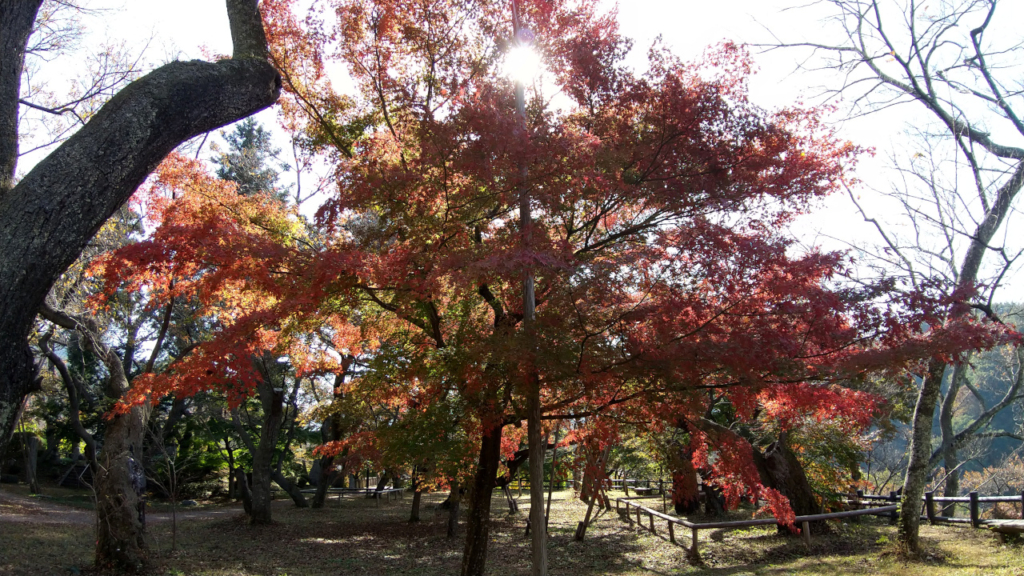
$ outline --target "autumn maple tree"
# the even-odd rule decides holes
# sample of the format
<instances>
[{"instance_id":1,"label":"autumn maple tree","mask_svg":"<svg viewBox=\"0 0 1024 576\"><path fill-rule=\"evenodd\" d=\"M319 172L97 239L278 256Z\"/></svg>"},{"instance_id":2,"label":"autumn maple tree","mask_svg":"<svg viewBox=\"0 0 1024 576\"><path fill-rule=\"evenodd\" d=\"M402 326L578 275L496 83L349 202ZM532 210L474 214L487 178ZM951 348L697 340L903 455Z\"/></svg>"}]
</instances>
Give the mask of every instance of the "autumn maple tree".
<instances>
[{"instance_id":1,"label":"autumn maple tree","mask_svg":"<svg viewBox=\"0 0 1024 576\"><path fill-rule=\"evenodd\" d=\"M877 304L886 287L839 288L835 279L848 265L841 254L797 251L785 230L793 218L839 187L858 149L835 138L815 110L793 108L769 113L749 102L745 85L752 65L745 51L729 43L708 51L698 63L685 63L656 46L642 75L622 64L631 43L618 34L615 13L601 13L595 0L524 2L520 11L546 70L529 90L525 132L515 116L512 83L501 71L514 41L505 2L338 0L301 18L289 0L262 3L274 60L284 80L283 124L332 166L337 188L310 225L266 197L243 197L213 185L200 166L177 158L166 164L160 181L188 192L156 207L153 238L119 253L105 268L109 285L149 291L156 299L189 294L206 303L223 328L164 375L145 379L134 388L137 402L175 391L221 388L237 401L256 389L255 355L286 355L300 373L339 371L339 354L362 354L375 360L343 390L395 407L395 429L337 441L333 454L401 446L402 428L448 421L476 445L462 574L484 573L492 490L512 446L504 428L524 422L528 381L538 378L544 420L586 420L600 447L614 441L615 427L598 424L603 419L686 428L692 465L705 470L733 506L744 496L763 498L781 523L793 521L785 494L761 477L738 426L769 418L787 430L808 419L840 419L853 429L869 422L873 399L842 384L873 369L897 370L930 355L989 345L993 332L981 323L928 324L932 312L951 301L924 291L897 297L889 308ZM527 269L536 276L536 323L524 330L521 282ZM529 192L534 221L523 230L517 211L524 186ZM336 89L325 72L339 65L350 74L349 90ZM315 343L314 333L327 338L336 354ZM444 404L444 419L429 411Z\"/></svg>"}]
</instances>

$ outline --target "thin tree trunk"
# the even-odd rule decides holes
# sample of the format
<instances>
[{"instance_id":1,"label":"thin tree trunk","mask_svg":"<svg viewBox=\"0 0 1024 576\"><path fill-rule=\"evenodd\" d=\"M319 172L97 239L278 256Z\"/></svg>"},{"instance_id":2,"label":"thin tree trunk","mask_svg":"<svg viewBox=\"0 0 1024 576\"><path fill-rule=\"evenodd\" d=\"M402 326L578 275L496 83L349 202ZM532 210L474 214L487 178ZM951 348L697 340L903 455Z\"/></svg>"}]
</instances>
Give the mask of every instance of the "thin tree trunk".
<instances>
[{"instance_id":1,"label":"thin tree trunk","mask_svg":"<svg viewBox=\"0 0 1024 576\"><path fill-rule=\"evenodd\" d=\"M30 494L40 494L40 489L37 480L37 461L39 441L35 434L29 434L24 431L24 425L22 425L22 435L24 454L25 480L29 487Z\"/></svg>"},{"instance_id":2,"label":"thin tree trunk","mask_svg":"<svg viewBox=\"0 0 1024 576\"><path fill-rule=\"evenodd\" d=\"M919 510L930 470L929 461L931 454L931 438L934 413L946 364L942 360L934 359L928 363L928 369L923 381L914 413L909 462L904 485L900 508L903 512L899 517L897 534L899 542L905 553L915 556L920 553L919 528L920 522Z\"/></svg>"},{"instance_id":3,"label":"thin tree trunk","mask_svg":"<svg viewBox=\"0 0 1024 576\"><path fill-rule=\"evenodd\" d=\"M956 401L966 370L966 364L961 364L956 366L950 379L947 392L942 402L939 414L941 437L941 448L946 476L943 495L947 497L954 497L959 496L959 464L958 452L955 442L955 435L953 425L953 419ZM948 502L943 505L942 516L955 516L956 502Z\"/></svg>"},{"instance_id":4,"label":"thin tree trunk","mask_svg":"<svg viewBox=\"0 0 1024 576\"><path fill-rule=\"evenodd\" d=\"M229 471L228 480L228 499L234 499L239 497L235 472L236 470L233 452L229 438L225 435L224 442L228 458Z\"/></svg>"},{"instance_id":5,"label":"thin tree trunk","mask_svg":"<svg viewBox=\"0 0 1024 576\"><path fill-rule=\"evenodd\" d=\"M551 470L545 515L545 530L547 530L549 523L552 498L556 475L558 459L558 452L557 447L559 440L559 436L561 429L562 422L559 419L554 435L554 444Z\"/></svg>"},{"instance_id":6,"label":"thin tree trunk","mask_svg":"<svg viewBox=\"0 0 1024 576\"><path fill-rule=\"evenodd\" d=\"M271 476L274 482L289 495L296 507L301 508L308 508L309 504L301 491L296 484L292 482L277 470L273 470Z\"/></svg>"},{"instance_id":7,"label":"thin tree trunk","mask_svg":"<svg viewBox=\"0 0 1024 576\"><path fill-rule=\"evenodd\" d=\"M592 519L593 508L600 498L600 478L602 474L598 474L593 472L599 469L603 471L607 460L610 449L610 445L604 448L597 461L592 464L591 469L584 472L584 488L580 493L585 499L589 497L587 512L583 521L578 524L574 537L575 541L583 541L587 530Z\"/></svg>"},{"instance_id":8,"label":"thin tree trunk","mask_svg":"<svg viewBox=\"0 0 1024 576\"><path fill-rule=\"evenodd\" d=\"M417 469L414 468L412 477L413 497L410 517L409 522L420 522L420 507L422 491L421 490L421 482L417 474Z\"/></svg>"},{"instance_id":9,"label":"thin tree trunk","mask_svg":"<svg viewBox=\"0 0 1024 576\"><path fill-rule=\"evenodd\" d=\"M459 484L453 483L451 491L448 499L449 513L446 536L450 539L456 537L462 496L462 489Z\"/></svg>"},{"instance_id":10,"label":"thin tree trunk","mask_svg":"<svg viewBox=\"0 0 1024 576\"><path fill-rule=\"evenodd\" d=\"M481 446L477 471L472 489L469 516L467 523L467 536L461 571L461 576L483 576L485 569L487 549L489 538L489 528L491 497L500 464L502 425L500 421L489 425L485 424L481 440Z\"/></svg>"},{"instance_id":11,"label":"thin tree trunk","mask_svg":"<svg viewBox=\"0 0 1024 576\"><path fill-rule=\"evenodd\" d=\"M236 483L245 513L251 517L253 512L253 498L248 479L245 472L241 467L235 468Z\"/></svg>"}]
</instances>

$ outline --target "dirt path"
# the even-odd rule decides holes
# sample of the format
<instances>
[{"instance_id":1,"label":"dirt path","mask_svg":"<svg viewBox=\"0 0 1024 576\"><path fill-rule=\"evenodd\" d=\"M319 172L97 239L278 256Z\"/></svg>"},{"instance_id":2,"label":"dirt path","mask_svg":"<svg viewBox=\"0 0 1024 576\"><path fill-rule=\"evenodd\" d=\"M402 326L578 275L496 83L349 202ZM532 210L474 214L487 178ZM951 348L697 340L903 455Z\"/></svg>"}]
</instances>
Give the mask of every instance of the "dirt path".
<instances>
[{"instance_id":1,"label":"dirt path","mask_svg":"<svg viewBox=\"0 0 1024 576\"><path fill-rule=\"evenodd\" d=\"M0 524L9 523L92 525L95 521L95 516L93 512L47 501L4 492L0 492ZM238 504L224 507L201 509L180 509L177 514L178 521L186 520L224 518L238 515L242 509ZM162 522L169 521L171 517L170 512L147 513L147 522Z\"/></svg>"}]
</instances>

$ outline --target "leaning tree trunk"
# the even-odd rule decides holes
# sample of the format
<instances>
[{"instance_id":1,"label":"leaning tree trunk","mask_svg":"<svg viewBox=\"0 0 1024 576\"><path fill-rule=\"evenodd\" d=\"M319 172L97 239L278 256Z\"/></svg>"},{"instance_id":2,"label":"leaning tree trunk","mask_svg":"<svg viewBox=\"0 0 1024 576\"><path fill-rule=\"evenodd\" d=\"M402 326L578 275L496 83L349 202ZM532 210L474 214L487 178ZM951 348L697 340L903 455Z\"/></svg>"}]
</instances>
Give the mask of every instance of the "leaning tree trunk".
<instances>
[{"instance_id":1,"label":"leaning tree trunk","mask_svg":"<svg viewBox=\"0 0 1024 576\"><path fill-rule=\"evenodd\" d=\"M377 496L385 489L387 483L391 481L392 477L391 473L386 470L381 473L374 490L374 494L368 494L368 497L372 497Z\"/></svg>"},{"instance_id":2,"label":"leaning tree trunk","mask_svg":"<svg viewBox=\"0 0 1024 576\"><path fill-rule=\"evenodd\" d=\"M281 472L274 470L271 475L272 480L283 490L289 495L296 507L301 508L308 508L309 504L305 497L296 484L284 476Z\"/></svg>"},{"instance_id":3,"label":"leaning tree trunk","mask_svg":"<svg viewBox=\"0 0 1024 576\"><path fill-rule=\"evenodd\" d=\"M94 482L96 497L96 564L98 568L124 572L136 572L142 569L145 559L144 527L140 518L139 504L140 500L133 487L129 464L133 451L141 456L146 407L134 407L127 413L114 416L105 429L103 446L98 457Z\"/></svg>"},{"instance_id":4,"label":"leaning tree trunk","mask_svg":"<svg viewBox=\"0 0 1024 576\"><path fill-rule=\"evenodd\" d=\"M583 486L580 492L580 497L588 503L587 511L584 520L578 523L574 536L575 541L583 541L587 530L592 520L594 506L602 497L601 485L605 476L605 470L611 445L607 445L595 462L593 453L588 455L588 466L584 473Z\"/></svg>"},{"instance_id":5,"label":"leaning tree trunk","mask_svg":"<svg viewBox=\"0 0 1024 576\"><path fill-rule=\"evenodd\" d=\"M934 413L946 364L942 360L934 359L928 362L928 370L921 387L913 418L909 461L900 506L901 513L898 522L897 538L901 546L908 555L918 555L920 551L919 533L920 517L919 512L928 475L930 471L929 461L931 454L931 438Z\"/></svg>"},{"instance_id":6,"label":"leaning tree trunk","mask_svg":"<svg viewBox=\"0 0 1024 576\"><path fill-rule=\"evenodd\" d=\"M778 491L787 498L793 511L797 516L818 514L822 513L822 508L807 478L802 465L794 453L786 444L785 433L779 440L771 444L763 453L755 448L753 452L754 460L763 484ZM825 522L812 522L812 533L828 533L829 529ZM779 531L789 530L780 526Z\"/></svg>"},{"instance_id":7,"label":"leaning tree trunk","mask_svg":"<svg viewBox=\"0 0 1024 576\"><path fill-rule=\"evenodd\" d=\"M461 572L461 576L483 576L486 562L487 546L489 539L489 528L491 497L500 465L502 424L498 422L489 425L485 424L482 436L478 466L471 495L466 542Z\"/></svg>"},{"instance_id":8,"label":"leaning tree trunk","mask_svg":"<svg viewBox=\"0 0 1024 576\"><path fill-rule=\"evenodd\" d=\"M50 350L44 337L40 342L41 349L58 369L68 389L72 423L89 448L94 479L93 483L96 499L96 539L95 560L98 568L132 573L141 569L145 560L144 525L139 495L135 491L130 464L135 454L141 459L144 450L143 439L151 409L148 405L134 406L121 413L114 413L105 429L102 449L97 453L95 439L82 427L78 417L78 400L74 385L61 359ZM106 367L108 374L104 388L105 398L118 403L125 397L130 387L122 359L101 341L101 333L94 319L86 317L73 317L54 309L43 303L39 312L49 320L65 328L77 330L84 344Z\"/></svg>"},{"instance_id":9,"label":"leaning tree trunk","mask_svg":"<svg viewBox=\"0 0 1024 576\"><path fill-rule=\"evenodd\" d=\"M38 164L11 189L17 146L17 101L20 88L21 64L41 0L5 0L0 3L0 453L6 451L23 398L39 386L37 370L27 342L36 314L53 284L74 261L107 219L124 203L166 155L188 139L244 118L277 101L282 80L268 61L268 51L257 0L226 0L234 49L233 58L212 63L199 61L172 61L126 86L80 129Z\"/></svg>"}]
</instances>

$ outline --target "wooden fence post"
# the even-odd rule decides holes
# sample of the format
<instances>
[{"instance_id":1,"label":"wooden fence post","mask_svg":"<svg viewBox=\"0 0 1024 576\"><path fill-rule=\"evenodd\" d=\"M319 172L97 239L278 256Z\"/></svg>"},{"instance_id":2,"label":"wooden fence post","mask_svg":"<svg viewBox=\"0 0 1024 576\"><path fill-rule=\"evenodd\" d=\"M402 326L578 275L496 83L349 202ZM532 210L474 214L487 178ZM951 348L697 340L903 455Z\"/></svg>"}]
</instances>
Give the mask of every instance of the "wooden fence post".
<instances>
[{"instance_id":1,"label":"wooden fence post","mask_svg":"<svg viewBox=\"0 0 1024 576\"><path fill-rule=\"evenodd\" d=\"M1020 500L1021 498L1021 519L1024 520L1024 490L1023 492L1022 490Z\"/></svg>"},{"instance_id":2,"label":"wooden fence post","mask_svg":"<svg viewBox=\"0 0 1024 576\"><path fill-rule=\"evenodd\" d=\"M888 500L894 503L899 503L899 497L895 491L891 491ZM898 512L894 510L890 514L890 523L895 524L898 518Z\"/></svg>"},{"instance_id":3,"label":"wooden fence post","mask_svg":"<svg viewBox=\"0 0 1024 576\"><path fill-rule=\"evenodd\" d=\"M926 515L929 523L934 525L936 522L935 518L934 499L934 491L929 491L925 493L925 503Z\"/></svg>"},{"instance_id":4,"label":"wooden fence post","mask_svg":"<svg viewBox=\"0 0 1024 576\"><path fill-rule=\"evenodd\" d=\"M676 543L674 531L674 523L670 521L668 523L668 528L670 541L674 544Z\"/></svg>"},{"instance_id":5,"label":"wooden fence post","mask_svg":"<svg viewBox=\"0 0 1024 576\"><path fill-rule=\"evenodd\" d=\"M698 545L698 534L699 530L696 527L692 528L692 533L691 548L689 554L690 560L693 562L700 562L699 550Z\"/></svg>"},{"instance_id":6,"label":"wooden fence post","mask_svg":"<svg viewBox=\"0 0 1024 576\"><path fill-rule=\"evenodd\" d=\"M810 545L810 526L808 521L803 521L801 528L801 533L803 540L805 544L809 549Z\"/></svg>"},{"instance_id":7,"label":"wooden fence post","mask_svg":"<svg viewBox=\"0 0 1024 576\"><path fill-rule=\"evenodd\" d=\"M650 530L652 534L656 534L654 523L654 515L649 513L649 522Z\"/></svg>"},{"instance_id":8,"label":"wooden fence post","mask_svg":"<svg viewBox=\"0 0 1024 576\"><path fill-rule=\"evenodd\" d=\"M863 490L857 490L856 492L856 496L857 500L856 503L856 508L854 508L858 510L861 509L864 494Z\"/></svg>"},{"instance_id":9,"label":"wooden fence post","mask_svg":"<svg viewBox=\"0 0 1024 576\"><path fill-rule=\"evenodd\" d=\"M970 520L973 528L978 528L980 520L979 507L978 492L974 491L969 493L970 501Z\"/></svg>"}]
</instances>

